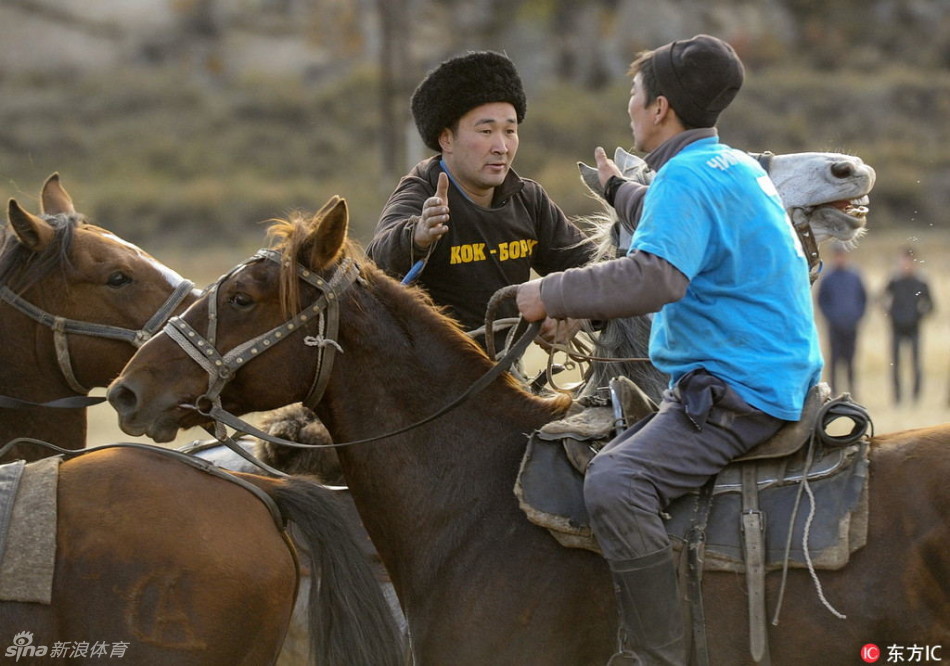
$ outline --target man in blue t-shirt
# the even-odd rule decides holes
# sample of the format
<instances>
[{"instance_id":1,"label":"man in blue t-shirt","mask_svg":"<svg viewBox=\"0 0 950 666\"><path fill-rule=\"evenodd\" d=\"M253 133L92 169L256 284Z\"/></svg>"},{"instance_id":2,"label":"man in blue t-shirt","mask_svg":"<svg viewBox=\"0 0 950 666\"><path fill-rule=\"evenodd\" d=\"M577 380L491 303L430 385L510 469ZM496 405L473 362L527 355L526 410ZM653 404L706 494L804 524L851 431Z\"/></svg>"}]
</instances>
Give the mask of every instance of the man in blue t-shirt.
<instances>
[{"instance_id":1,"label":"man in blue t-shirt","mask_svg":"<svg viewBox=\"0 0 950 666\"><path fill-rule=\"evenodd\" d=\"M733 459L775 433L786 421L799 419L806 392L819 380L822 365L810 294L807 261L772 183L761 167L747 155L719 142L715 122L741 87L745 69L731 47L715 37L700 35L640 54L629 69L634 79L628 109L637 150L650 151L645 160L657 175L644 198L641 187L625 182L615 164L598 148L595 153L604 196L622 218L631 216L641 196L644 210L626 257L546 276L519 286L518 307L528 321L563 317L601 319L655 312L650 342L651 362L672 377L658 412L626 430L593 459L586 476L585 495L593 529L613 575L620 610L623 641L611 664L686 664L686 647L671 546L659 514L671 501L702 485Z\"/></svg>"}]
</instances>

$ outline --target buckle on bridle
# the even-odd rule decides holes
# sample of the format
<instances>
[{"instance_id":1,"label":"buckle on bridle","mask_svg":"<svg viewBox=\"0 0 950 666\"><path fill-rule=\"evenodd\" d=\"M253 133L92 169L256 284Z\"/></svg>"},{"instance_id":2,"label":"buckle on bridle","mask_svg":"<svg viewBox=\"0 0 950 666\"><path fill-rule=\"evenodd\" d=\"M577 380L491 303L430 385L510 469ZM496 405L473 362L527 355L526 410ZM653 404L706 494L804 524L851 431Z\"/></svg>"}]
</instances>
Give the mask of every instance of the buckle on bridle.
<instances>
[{"instance_id":1,"label":"buckle on bridle","mask_svg":"<svg viewBox=\"0 0 950 666\"><path fill-rule=\"evenodd\" d=\"M216 401L207 394L204 394L195 399L193 407L200 415L210 417Z\"/></svg>"}]
</instances>

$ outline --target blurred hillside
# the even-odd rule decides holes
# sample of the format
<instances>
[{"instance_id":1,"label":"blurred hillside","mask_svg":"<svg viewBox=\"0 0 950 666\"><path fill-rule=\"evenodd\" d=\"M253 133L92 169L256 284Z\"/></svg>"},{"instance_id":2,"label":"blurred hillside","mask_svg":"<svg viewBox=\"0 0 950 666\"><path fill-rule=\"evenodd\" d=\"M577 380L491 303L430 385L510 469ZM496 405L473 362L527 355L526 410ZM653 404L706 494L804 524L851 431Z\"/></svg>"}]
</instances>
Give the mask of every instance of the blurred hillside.
<instances>
[{"instance_id":1,"label":"blurred hillside","mask_svg":"<svg viewBox=\"0 0 950 666\"><path fill-rule=\"evenodd\" d=\"M530 99L516 170L541 182L569 214L587 214L593 207L577 181L575 161L590 161L594 145L629 146L626 66L638 50L705 31L731 41L747 65L747 82L736 103L721 117L720 132L727 142L742 149L782 151L835 150L857 154L876 167L879 182L872 196L872 228L947 228L950 191L950 4L945 0L722 0L714 3L701 0L241 0L3 0L0 13L0 196L14 197L35 211L38 188L49 172L59 171L81 210L100 223L143 245L201 246L213 237L220 245L257 244L262 222L294 208L315 209L336 192L351 202L355 237L367 241L384 200L408 166L426 155L407 116L409 94L424 72L446 57L471 48L503 49L517 63Z\"/></svg>"}]
</instances>

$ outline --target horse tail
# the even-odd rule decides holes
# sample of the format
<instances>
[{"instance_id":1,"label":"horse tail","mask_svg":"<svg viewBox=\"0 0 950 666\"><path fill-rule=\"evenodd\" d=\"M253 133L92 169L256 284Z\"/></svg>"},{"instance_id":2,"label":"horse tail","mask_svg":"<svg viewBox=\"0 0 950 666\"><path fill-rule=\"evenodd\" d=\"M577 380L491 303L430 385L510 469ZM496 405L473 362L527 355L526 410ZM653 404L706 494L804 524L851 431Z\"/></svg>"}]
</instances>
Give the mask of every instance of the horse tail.
<instances>
[{"instance_id":1,"label":"horse tail","mask_svg":"<svg viewBox=\"0 0 950 666\"><path fill-rule=\"evenodd\" d=\"M361 666L365 665L398 666L403 663L400 636L391 610L352 529L346 520L333 491L309 479L298 477L258 484L273 498L285 518L294 524L293 534L310 566L312 578L308 602L311 662L322 665Z\"/></svg>"}]
</instances>

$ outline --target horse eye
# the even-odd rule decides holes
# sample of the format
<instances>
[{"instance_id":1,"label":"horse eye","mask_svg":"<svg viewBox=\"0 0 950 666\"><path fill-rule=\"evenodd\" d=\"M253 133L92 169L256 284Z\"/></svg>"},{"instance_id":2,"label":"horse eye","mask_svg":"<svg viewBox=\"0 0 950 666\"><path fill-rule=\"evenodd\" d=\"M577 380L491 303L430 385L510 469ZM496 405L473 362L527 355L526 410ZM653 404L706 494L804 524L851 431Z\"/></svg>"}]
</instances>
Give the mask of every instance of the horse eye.
<instances>
[{"instance_id":1,"label":"horse eye","mask_svg":"<svg viewBox=\"0 0 950 666\"><path fill-rule=\"evenodd\" d=\"M253 305L253 299L247 294L243 292L236 292L229 297L229 303L234 306L240 308L247 308Z\"/></svg>"},{"instance_id":2,"label":"horse eye","mask_svg":"<svg viewBox=\"0 0 950 666\"><path fill-rule=\"evenodd\" d=\"M132 282L132 277L121 271L116 271L109 275L106 284L111 287L116 288L120 287Z\"/></svg>"}]
</instances>

